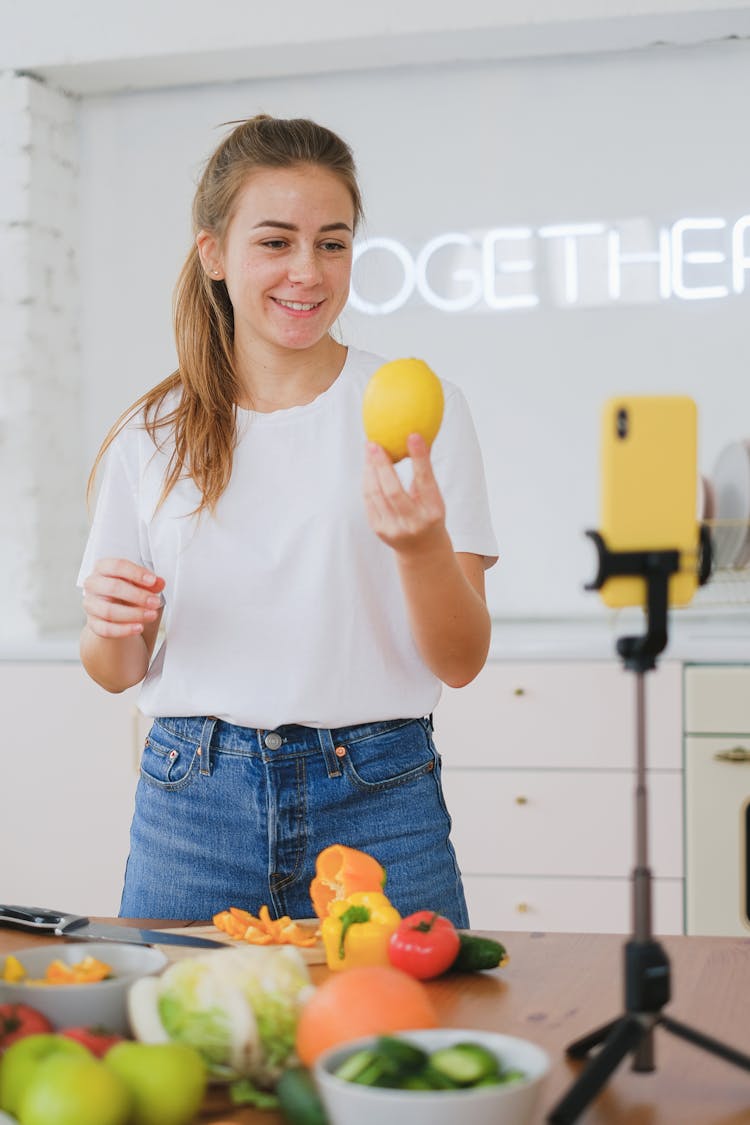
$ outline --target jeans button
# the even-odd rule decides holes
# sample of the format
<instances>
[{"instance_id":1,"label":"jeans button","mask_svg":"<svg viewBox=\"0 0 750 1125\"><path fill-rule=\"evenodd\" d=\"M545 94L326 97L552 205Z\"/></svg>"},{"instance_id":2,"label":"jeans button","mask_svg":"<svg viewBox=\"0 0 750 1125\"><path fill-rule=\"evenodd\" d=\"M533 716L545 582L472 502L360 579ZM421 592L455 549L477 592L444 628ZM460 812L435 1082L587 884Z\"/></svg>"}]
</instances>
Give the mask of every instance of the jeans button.
<instances>
[{"instance_id":1,"label":"jeans button","mask_svg":"<svg viewBox=\"0 0 750 1125\"><path fill-rule=\"evenodd\" d=\"M277 733L279 732L272 731L265 736L264 741L265 746L270 750L277 750L283 744L283 738Z\"/></svg>"}]
</instances>

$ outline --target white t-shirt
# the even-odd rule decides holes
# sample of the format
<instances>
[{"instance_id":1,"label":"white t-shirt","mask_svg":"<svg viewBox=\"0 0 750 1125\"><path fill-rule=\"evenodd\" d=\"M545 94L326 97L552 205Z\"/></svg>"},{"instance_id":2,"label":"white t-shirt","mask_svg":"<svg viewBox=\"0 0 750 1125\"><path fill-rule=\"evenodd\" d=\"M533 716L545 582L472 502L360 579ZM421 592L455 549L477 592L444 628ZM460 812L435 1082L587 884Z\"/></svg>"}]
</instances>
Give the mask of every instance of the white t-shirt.
<instances>
[{"instance_id":1,"label":"white t-shirt","mask_svg":"<svg viewBox=\"0 0 750 1125\"><path fill-rule=\"evenodd\" d=\"M190 515L201 498L191 479L180 481L157 511L169 450L159 451L140 422L130 422L108 450L96 510L78 579L80 586L99 558L120 557L139 563L165 579L162 641L143 683L138 706L148 716L210 715L240 725L270 730L287 722L327 728L429 714L440 697L441 683L422 661L413 641L393 551L379 540L367 522L362 490L365 450L361 410L364 387L383 359L349 347L344 368L331 387L309 404L266 414L238 409L239 440L235 450L231 481L212 514ZM458 387L444 381L445 407L442 427L432 447L432 462L446 505L448 530L455 550L483 555L489 567L498 557L491 523L481 453L466 402ZM407 459L396 467L403 482L410 478L411 462Z\"/></svg>"}]
</instances>

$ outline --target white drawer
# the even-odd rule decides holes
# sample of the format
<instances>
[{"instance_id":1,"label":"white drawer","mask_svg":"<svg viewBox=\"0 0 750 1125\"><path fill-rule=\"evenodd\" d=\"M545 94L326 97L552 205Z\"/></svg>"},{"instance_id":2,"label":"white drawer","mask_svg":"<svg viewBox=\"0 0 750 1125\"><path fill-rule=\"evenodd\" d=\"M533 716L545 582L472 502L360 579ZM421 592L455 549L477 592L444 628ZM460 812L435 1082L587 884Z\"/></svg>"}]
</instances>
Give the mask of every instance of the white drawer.
<instances>
[{"instance_id":1,"label":"white drawer","mask_svg":"<svg viewBox=\"0 0 750 1125\"><path fill-rule=\"evenodd\" d=\"M137 783L136 758L139 739L135 689L116 695L105 692L88 677L79 663L0 663L0 698L4 703L4 734L13 751L4 756L0 798L0 846L3 901L41 903L84 914L117 914L127 853L134 792Z\"/></svg>"},{"instance_id":2,"label":"white drawer","mask_svg":"<svg viewBox=\"0 0 750 1125\"><path fill-rule=\"evenodd\" d=\"M686 739L686 927L689 934L705 935L750 936L750 876L748 872L750 861L750 763L716 758L717 754L735 749L739 745L750 752L750 739L726 739L701 737Z\"/></svg>"},{"instance_id":3,"label":"white drawer","mask_svg":"<svg viewBox=\"0 0 750 1125\"><path fill-rule=\"evenodd\" d=\"M750 666L686 666L685 673L685 730L689 733L715 733L750 732Z\"/></svg>"},{"instance_id":4,"label":"white drawer","mask_svg":"<svg viewBox=\"0 0 750 1125\"><path fill-rule=\"evenodd\" d=\"M604 932L630 934L633 929L631 885L629 879L567 879L464 876L464 883L471 924L473 928L506 931ZM655 934L683 933L683 880L654 879L652 886L653 910L653 928ZM507 944L509 956L513 957L513 946L511 940Z\"/></svg>"},{"instance_id":5,"label":"white drawer","mask_svg":"<svg viewBox=\"0 0 750 1125\"><path fill-rule=\"evenodd\" d=\"M634 864L634 773L560 771L447 770L442 774L446 799L453 821L453 839L462 871L472 875L494 875L628 876ZM663 877L682 878L682 781L680 773L649 773L649 855L651 870Z\"/></svg>"},{"instance_id":6,"label":"white drawer","mask_svg":"<svg viewBox=\"0 0 750 1125\"><path fill-rule=\"evenodd\" d=\"M572 662L512 664L497 661L489 662L474 682L461 689L445 688L435 714L435 741L446 765L475 768L505 766L598 769L629 769L635 766L635 676L616 662ZM681 664L665 662L646 678L647 759L651 768L680 769L682 754L682 685Z\"/></svg>"}]
</instances>

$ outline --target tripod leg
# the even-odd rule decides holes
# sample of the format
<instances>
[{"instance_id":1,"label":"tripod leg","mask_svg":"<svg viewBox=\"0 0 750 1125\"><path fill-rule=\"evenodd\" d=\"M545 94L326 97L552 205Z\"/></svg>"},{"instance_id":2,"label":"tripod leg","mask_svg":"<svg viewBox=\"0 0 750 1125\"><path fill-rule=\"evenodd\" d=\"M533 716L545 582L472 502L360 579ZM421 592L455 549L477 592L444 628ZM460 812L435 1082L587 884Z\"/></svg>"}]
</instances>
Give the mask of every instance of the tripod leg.
<instances>
[{"instance_id":1,"label":"tripod leg","mask_svg":"<svg viewBox=\"0 0 750 1125\"><path fill-rule=\"evenodd\" d=\"M636 1017L626 1015L615 1022L609 1035L598 1053L592 1057L578 1078L546 1119L557 1125L572 1125L604 1085L608 1077L628 1053L636 1049L644 1036L649 1033L649 1027L640 1022Z\"/></svg>"},{"instance_id":2,"label":"tripod leg","mask_svg":"<svg viewBox=\"0 0 750 1125\"><path fill-rule=\"evenodd\" d=\"M611 1033L620 1022L622 1017L618 1018L580 1038L569 1045L565 1050L568 1057L579 1060L584 1059L592 1048L604 1043Z\"/></svg>"},{"instance_id":3,"label":"tripod leg","mask_svg":"<svg viewBox=\"0 0 750 1125\"><path fill-rule=\"evenodd\" d=\"M750 1057L721 1042L671 1018L665 1015L657 1017L660 1024L671 1033L696 1045L746 1070L750 1070Z\"/></svg>"}]
</instances>

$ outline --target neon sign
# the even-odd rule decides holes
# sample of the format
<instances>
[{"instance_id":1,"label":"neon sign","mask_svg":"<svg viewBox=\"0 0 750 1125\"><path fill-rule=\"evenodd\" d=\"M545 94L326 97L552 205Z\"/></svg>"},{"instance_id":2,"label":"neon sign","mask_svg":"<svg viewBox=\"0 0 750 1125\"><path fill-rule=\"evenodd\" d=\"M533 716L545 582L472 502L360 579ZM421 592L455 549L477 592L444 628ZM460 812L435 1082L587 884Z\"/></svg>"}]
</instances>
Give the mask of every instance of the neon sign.
<instances>
[{"instance_id":1,"label":"neon sign","mask_svg":"<svg viewBox=\"0 0 750 1125\"><path fill-rule=\"evenodd\" d=\"M647 219L630 219L611 224L591 222L548 225L539 227L515 226L438 234L414 252L396 238L377 237L360 241L355 245L350 307L371 317L389 315L416 301L446 313L487 312L532 309L545 304L567 309L617 304L647 303L672 299L688 301L718 299L743 293L750 264L750 250L747 246L750 215L743 215L731 225L720 217L684 218L657 229Z\"/></svg>"}]
</instances>

